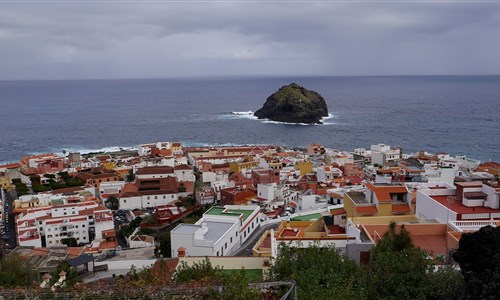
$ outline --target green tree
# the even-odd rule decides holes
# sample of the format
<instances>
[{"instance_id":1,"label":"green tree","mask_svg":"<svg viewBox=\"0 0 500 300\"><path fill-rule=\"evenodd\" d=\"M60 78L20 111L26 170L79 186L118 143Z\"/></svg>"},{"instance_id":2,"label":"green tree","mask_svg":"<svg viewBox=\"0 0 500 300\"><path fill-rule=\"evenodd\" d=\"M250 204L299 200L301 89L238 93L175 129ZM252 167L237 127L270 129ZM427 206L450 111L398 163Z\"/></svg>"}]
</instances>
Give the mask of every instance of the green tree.
<instances>
[{"instance_id":1,"label":"green tree","mask_svg":"<svg viewBox=\"0 0 500 300\"><path fill-rule=\"evenodd\" d=\"M76 247L78 246L78 242L77 242L76 238L71 237L69 238L65 238L61 239L61 243L69 247Z\"/></svg>"},{"instance_id":2,"label":"green tree","mask_svg":"<svg viewBox=\"0 0 500 300\"><path fill-rule=\"evenodd\" d=\"M429 294L427 295L427 299L458 299L462 295L464 286L464 279L461 273L450 266L439 267L437 271L428 273L428 277L427 279L429 286L428 285Z\"/></svg>"},{"instance_id":3,"label":"green tree","mask_svg":"<svg viewBox=\"0 0 500 300\"><path fill-rule=\"evenodd\" d=\"M180 266L176 270L173 276L173 281L176 283L187 283L203 281L212 281L217 278L221 277L221 270L217 267L213 267L209 259L205 257L205 259L199 262L194 262L193 266L189 266L185 261L181 261Z\"/></svg>"},{"instance_id":4,"label":"green tree","mask_svg":"<svg viewBox=\"0 0 500 300\"><path fill-rule=\"evenodd\" d=\"M159 242L159 246L155 249L155 253L157 256L160 255L164 257L171 257L171 242L170 231L162 233L161 234L157 236L157 238Z\"/></svg>"},{"instance_id":5,"label":"green tree","mask_svg":"<svg viewBox=\"0 0 500 300\"><path fill-rule=\"evenodd\" d=\"M223 289L221 295L221 299L234 300L245 300L260 299L260 291L256 288L249 286L249 281L247 277L244 269L242 269L234 272L222 273L222 281Z\"/></svg>"},{"instance_id":6,"label":"green tree","mask_svg":"<svg viewBox=\"0 0 500 300\"><path fill-rule=\"evenodd\" d=\"M131 170L130 168L128 175L126 177L126 181L129 182L133 182L135 179L135 175L132 168Z\"/></svg>"},{"instance_id":7,"label":"green tree","mask_svg":"<svg viewBox=\"0 0 500 300\"><path fill-rule=\"evenodd\" d=\"M464 292L462 296L465 299L498 299L500 294L500 227L484 226L479 231L472 233L464 233L459 242L459 247L452 257L459 263L465 281Z\"/></svg>"},{"instance_id":8,"label":"green tree","mask_svg":"<svg viewBox=\"0 0 500 300\"><path fill-rule=\"evenodd\" d=\"M279 249L279 255L270 270L271 278L275 280L293 280L297 283L299 299L364 299L366 296L361 268L353 261L340 254L338 250L332 247L320 247L316 244L306 248L294 247L284 244L280 244Z\"/></svg>"},{"instance_id":9,"label":"green tree","mask_svg":"<svg viewBox=\"0 0 500 300\"><path fill-rule=\"evenodd\" d=\"M369 265L367 271L367 287L370 298L377 299L425 299L429 293L429 286L428 275L432 270L434 265L426 252L413 246L410 235L402 225L398 233L395 223L391 223L388 231L384 235L377 245L372 250L372 260Z\"/></svg>"},{"instance_id":10,"label":"green tree","mask_svg":"<svg viewBox=\"0 0 500 300\"><path fill-rule=\"evenodd\" d=\"M0 259L0 287L19 286L27 287L32 286L34 281L36 280L36 273L30 267L29 263L26 262L25 258L17 255L8 255Z\"/></svg>"},{"instance_id":11,"label":"green tree","mask_svg":"<svg viewBox=\"0 0 500 300\"><path fill-rule=\"evenodd\" d=\"M59 275L61 271L67 272L66 273L66 287L71 287L75 284L82 281L80 277L78 276L77 271L75 268L71 268L67 261L62 261L57 265L56 269L51 274L50 284L52 285L57 281L59 280Z\"/></svg>"},{"instance_id":12,"label":"green tree","mask_svg":"<svg viewBox=\"0 0 500 300\"><path fill-rule=\"evenodd\" d=\"M112 210L118 210L119 208L119 199L113 196L110 196L105 202L106 207L107 207Z\"/></svg>"}]
</instances>

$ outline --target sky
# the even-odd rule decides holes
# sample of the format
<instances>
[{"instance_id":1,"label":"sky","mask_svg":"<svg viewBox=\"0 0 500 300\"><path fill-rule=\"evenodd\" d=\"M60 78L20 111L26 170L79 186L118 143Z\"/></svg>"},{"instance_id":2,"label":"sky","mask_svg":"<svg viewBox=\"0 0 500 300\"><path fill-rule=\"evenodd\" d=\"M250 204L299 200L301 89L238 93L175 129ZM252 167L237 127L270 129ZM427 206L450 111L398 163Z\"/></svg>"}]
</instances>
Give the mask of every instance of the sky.
<instances>
[{"instance_id":1,"label":"sky","mask_svg":"<svg viewBox=\"0 0 500 300\"><path fill-rule=\"evenodd\" d=\"M146 78L160 78L202 76L265 75L327 75L341 76L386 75L487 75L500 74L500 1L237 1L35 1L0 1L0 80L37 79Z\"/></svg>"}]
</instances>

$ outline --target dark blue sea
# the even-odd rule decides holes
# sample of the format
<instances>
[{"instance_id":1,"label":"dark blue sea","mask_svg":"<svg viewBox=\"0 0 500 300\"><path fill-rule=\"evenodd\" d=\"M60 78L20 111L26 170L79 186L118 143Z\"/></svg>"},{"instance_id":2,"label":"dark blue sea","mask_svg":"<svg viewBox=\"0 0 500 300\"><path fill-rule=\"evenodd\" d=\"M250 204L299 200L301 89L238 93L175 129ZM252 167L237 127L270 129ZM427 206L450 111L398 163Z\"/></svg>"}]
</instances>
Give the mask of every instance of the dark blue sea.
<instances>
[{"instance_id":1,"label":"dark blue sea","mask_svg":"<svg viewBox=\"0 0 500 300\"><path fill-rule=\"evenodd\" d=\"M229 77L174 79L112 80L4 81L0 81L0 163L19 160L23 155L44 152L87 151L113 147L134 147L139 144L157 141L182 141L185 145L258 144L271 144L293 146L305 146L311 143L317 143L343 150L350 150L360 147L369 148L371 144L380 143L403 147L405 153L423 149L432 152L446 152L453 155L462 154L485 161L489 160L500 161L500 76L396 76L392 77ZM249 114L260 108L270 94L292 81L318 92L326 99L330 114L324 125L293 125L257 120Z\"/></svg>"}]
</instances>

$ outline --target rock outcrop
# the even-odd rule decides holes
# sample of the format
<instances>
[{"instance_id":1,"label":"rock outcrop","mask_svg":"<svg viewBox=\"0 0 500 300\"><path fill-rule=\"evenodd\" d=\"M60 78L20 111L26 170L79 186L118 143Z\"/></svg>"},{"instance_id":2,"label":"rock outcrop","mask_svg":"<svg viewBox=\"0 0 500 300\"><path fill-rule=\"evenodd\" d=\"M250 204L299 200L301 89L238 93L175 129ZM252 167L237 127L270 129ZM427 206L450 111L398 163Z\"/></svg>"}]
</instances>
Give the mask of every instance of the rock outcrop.
<instances>
[{"instance_id":1,"label":"rock outcrop","mask_svg":"<svg viewBox=\"0 0 500 300\"><path fill-rule=\"evenodd\" d=\"M304 88L294 83L282 87L276 92L269 96L261 109L258 110L253 114L260 119L268 119L274 121L293 123L321 124L321 118L328 116L328 109L324 98L316 92Z\"/></svg>"}]
</instances>

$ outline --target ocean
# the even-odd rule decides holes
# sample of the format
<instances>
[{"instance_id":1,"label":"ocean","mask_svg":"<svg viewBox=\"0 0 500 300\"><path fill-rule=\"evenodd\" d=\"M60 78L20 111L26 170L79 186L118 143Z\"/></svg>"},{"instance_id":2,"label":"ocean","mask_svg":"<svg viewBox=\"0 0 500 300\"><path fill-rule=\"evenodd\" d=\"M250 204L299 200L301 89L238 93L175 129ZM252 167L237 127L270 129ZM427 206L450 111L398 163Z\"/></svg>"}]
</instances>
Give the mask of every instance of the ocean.
<instances>
[{"instance_id":1,"label":"ocean","mask_svg":"<svg viewBox=\"0 0 500 300\"><path fill-rule=\"evenodd\" d=\"M318 143L345 151L380 143L402 147L405 153L423 150L431 152L445 152L453 155L462 154L484 161L500 161L500 76L386 76L382 77L220 77L169 79L13 81L0 81L0 163L16 161L28 154L69 151L85 152L124 147L136 147L140 144L158 141L179 141L188 146L209 145L266 144L303 147L311 143ZM262 106L266 98L282 86L293 82L316 91L325 97L331 115L320 125L285 124L256 119L250 114Z\"/></svg>"}]
</instances>

